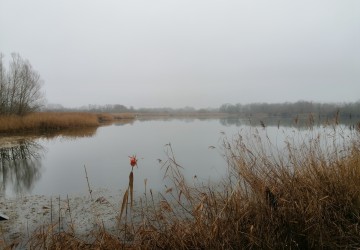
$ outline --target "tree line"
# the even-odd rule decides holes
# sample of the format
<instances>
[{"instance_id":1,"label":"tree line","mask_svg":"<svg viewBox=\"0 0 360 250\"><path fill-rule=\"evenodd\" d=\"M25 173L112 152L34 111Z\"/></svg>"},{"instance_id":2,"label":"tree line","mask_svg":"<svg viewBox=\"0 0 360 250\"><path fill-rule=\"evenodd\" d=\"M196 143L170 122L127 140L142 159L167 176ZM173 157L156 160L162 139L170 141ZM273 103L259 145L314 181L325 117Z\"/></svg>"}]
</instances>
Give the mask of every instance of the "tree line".
<instances>
[{"instance_id":1,"label":"tree line","mask_svg":"<svg viewBox=\"0 0 360 250\"><path fill-rule=\"evenodd\" d=\"M218 111L233 114L237 114L246 117L259 114L264 115L280 117L290 117L294 115L309 114L313 114L320 117L333 117L337 115L343 118L360 118L360 101L352 103L323 103L303 101L299 101L294 103L287 102L283 103L263 103L241 104L222 104Z\"/></svg>"},{"instance_id":2,"label":"tree line","mask_svg":"<svg viewBox=\"0 0 360 250\"><path fill-rule=\"evenodd\" d=\"M33 69L29 61L24 59L18 53L12 53L8 69L4 65L3 61L4 55L0 53L0 115L24 115L31 112L37 111L41 108L45 101L43 93L41 89L43 82L38 72Z\"/></svg>"},{"instance_id":3,"label":"tree line","mask_svg":"<svg viewBox=\"0 0 360 250\"><path fill-rule=\"evenodd\" d=\"M97 112L120 113L126 112L133 113L164 113L168 114L197 113L226 113L239 116L240 117L248 117L260 115L263 116L286 118L295 116L297 115L310 114L325 118L332 118L336 116L343 118L360 118L360 101L351 103L322 103L302 101L292 103L288 102L282 103L261 103L239 104L224 104L217 108L207 108L197 109L192 107L174 108L165 107L159 108L135 108L131 106L130 107L120 104L113 104L99 105L91 104L77 108L66 108L59 104L48 104L44 110L48 111L63 112L67 111L70 112L78 111L83 112Z\"/></svg>"}]
</instances>

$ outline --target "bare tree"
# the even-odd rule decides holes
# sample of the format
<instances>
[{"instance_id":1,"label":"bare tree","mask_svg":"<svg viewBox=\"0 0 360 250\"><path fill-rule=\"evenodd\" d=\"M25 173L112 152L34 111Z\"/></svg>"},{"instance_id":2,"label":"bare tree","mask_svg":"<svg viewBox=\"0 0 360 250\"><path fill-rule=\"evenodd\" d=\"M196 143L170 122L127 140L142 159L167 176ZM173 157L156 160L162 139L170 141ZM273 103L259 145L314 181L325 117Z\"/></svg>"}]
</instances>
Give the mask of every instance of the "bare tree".
<instances>
[{"instance_id":1,"label":"bare tree","mask_svg":"<svg viewBox=\"0 0 360 250\"><path fill-rule=\"evenodd\" d=\"M6 112L7 102L7 85L6 74L5 69L3 65L3 54L0 53L0 114L4 113Z\"/></svg>"},{"instance_id":2,"label":"bare tree","mask_svg":"<svg viewBox=\"0 0 360 250\"><path fill-rule=\"evenodd\" d=\"M12 53L8 72L3 66L2 56L0 62L0 99L1 97L0 106L0 114L11 114L24 115L30 112L37 111L43 104L45 100L41 88L43 83L38 72L33 69L29 61L22 59L20 55L16 53Z\"/></svg>"}]
</instances>

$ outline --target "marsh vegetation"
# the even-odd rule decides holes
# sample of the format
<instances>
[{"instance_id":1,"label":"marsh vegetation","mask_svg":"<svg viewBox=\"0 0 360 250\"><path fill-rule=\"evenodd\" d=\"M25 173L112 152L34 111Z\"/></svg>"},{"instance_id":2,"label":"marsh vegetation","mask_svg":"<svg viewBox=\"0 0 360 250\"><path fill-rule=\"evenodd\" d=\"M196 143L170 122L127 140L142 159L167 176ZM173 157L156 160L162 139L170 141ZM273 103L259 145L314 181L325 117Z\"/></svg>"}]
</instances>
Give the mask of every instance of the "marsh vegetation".
<instances>
[{"instance_id":1,"label":"marsh vegetation","mask_svg":"<svg viewBox=\"0 0 360 250\"><path fill-rule=\"evenodd\" d=\"M117 204L118 212L111 228L105 227L103 223L95 224L91 235L82 235L76 231L70 221L65 229L58 230L57 221L46 223L33 233L27 246L33 249L58 249L66 246L69 249L118 249L122 248L151 249L279 249L287 248L304 249L318 249L360 248L360 234L359 228L360 218L360 124L352 130L333 124L319 128L308 127L307 132L294 129L291 137L287 137L282 147L268 137L259 136L268 129L265 125L255 127L250 134L240 130L235 136L222 136L221 147L227 167L226 176L216 184L197 182L193 183L185 177L184 172L187 166L180 165L171 144L166 145L167 158L162 164L161 170L167 187L164 191L156 192L148 188L145 180L144 194L138 197L133 197L134 181L142 170L141 162L131 172L129 167L129 183L124 185L123 199ZM65 212L71 216L71 204Z\"/></svg>"},{"instance_id":2,"label":"marsh vegetation","mask_svg":"<svg viewBox=\"0 0 360 250\"><path fill-rule=\"evenodd\" d=\"M96 127L107 122L111 122L123 119L132 119L135 117L130 114L113 114L99 113L101 114L93 113L75 113L71 112L67 113L57 112L40 112L36 113L33 113L22 116L13 115L5 116L0 116L0 133L5 134L11 134L34 133L36 134L49 133L56 131L60 131L90 127Z\"/></svg>"},{"instance_id":3,"label":"marsh vegetation","mask_svg":"<svg viewBox=\"0 0 360 250\"><path fill-rule=\"evenodd\" d=\"M119 249L123 248L140 249L317 249L360 249L360 142L359 103L325 104L302 101L295 103L271 104L262 103L246 104L224 104L220 108L196 110L190 107L176 110L169 108L141 109L128 108L122 105L89 106L82 112L64 112L63 108L55 112L39 112L44 103L41 78L28 61L23 59L17 54L12 54L8 71L3 65L0 53L0 135L40 135L49 138L61 131L72 137L92 137L99 125L119 120L136 118L145 122L154 118L165 119L180 117L187 119L216 117L224 127L235 123L241 129L229 137L223 132L220 147L208 146L220 150L224 160L224 176L212 182L204 182L195 174L190 181L186 172L189 166L180 164L171 143L165 145L166 160L159 159L165 190L156 190L149 187L147 178L142 179L144 190L139 189L138 180L142 166L134 154L130 159L131 170L127 182L122 180L122 199L118 201L113 223L104 223L94 211L95 223L89 235L76 230L69 198L65 209L61 209L59 200L58 219L53 218L53 201L42 208L50 211L50 219L34 231L27 231L28 237L25 243L19 237L13 241L1 240L0 246L9 249L20 246L36 249ZM37 154L44 150L40 144L21 138L17 145L1 146L0 151L0 162L2 182L1 193L6 195L6 186L9 180L13 181L16 190L20 192L31 188L41 176L41 162ZM285 135L280 143L271 136L270 130L276 129L284 131L284 125L293 132ZM107 202L103 197L93 197L87 172L84 166L91 204ZM127 146L144 144L142 135L131 136ZM249 119L251 130L244 129L242 117ZM200 155L188 156L190 162L195 166ZM80 128L87 128L82 134L69 132ZM345 118L350 122L341 127L339 120ZM191 144L199 140L194 135ZM280 122L279 118L287 118L286 122ZM69 220L63 221L65 214ZM139 141L134 144L134 137ZM275 119L265 121L269 117ZM131 151L140 150L135 147Z\"/></svg>"}]
</instances>

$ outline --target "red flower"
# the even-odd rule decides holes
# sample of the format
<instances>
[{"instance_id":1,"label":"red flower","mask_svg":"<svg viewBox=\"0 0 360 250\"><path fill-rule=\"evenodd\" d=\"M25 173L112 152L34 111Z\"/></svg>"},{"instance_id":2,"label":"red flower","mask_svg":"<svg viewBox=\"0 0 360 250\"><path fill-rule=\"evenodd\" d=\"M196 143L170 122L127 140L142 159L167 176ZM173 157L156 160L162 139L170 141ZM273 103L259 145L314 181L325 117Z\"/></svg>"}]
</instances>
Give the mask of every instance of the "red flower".
<instances>
[{"instance_id":1,"label":"red flower","mask_svg":"<svg viewBox=\"0 0 360 250\"><path fill-rule=\"evenodd\" d=\"M128 158L130 158L130 165L133 167L137 165L137 161L136 156L132 156Z\"/></svg>"}]
</instances>

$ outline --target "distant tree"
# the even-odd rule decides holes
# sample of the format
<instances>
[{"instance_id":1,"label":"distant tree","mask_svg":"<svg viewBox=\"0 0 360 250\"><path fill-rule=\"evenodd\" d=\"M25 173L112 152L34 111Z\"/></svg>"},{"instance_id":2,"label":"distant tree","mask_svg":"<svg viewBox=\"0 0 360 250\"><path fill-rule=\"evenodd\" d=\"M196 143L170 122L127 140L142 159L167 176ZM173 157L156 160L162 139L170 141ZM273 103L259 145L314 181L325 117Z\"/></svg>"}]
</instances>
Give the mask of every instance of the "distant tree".
<instances>
[{"instance_id":1,"label":"distant tree","mask_svg":"<svg viewBox=\"0 0 360 250\"><path fill-rule=\"evenodd\" d=\"M222 105L221 105L219 109L220 112L231 113L239 113L237 109L237 106L227 103Z\"/></svg>"},{"instance_id":2,"label":"distant tree","mask_svg":"<svg viewBox=\"0 0 360 250\"><path fill-rule=\"evenodd\" d=\"M3 67L3 57L1 54L0 57L0 114L11 114L22 115L39 110L44 103L45 99L41 89L43 82L38 72L33 69L29 61L23 59L18 53L12 53L8 71Z\"/></svg>"},{"instance_id":3,"label":"distant tree","mask_svg":"<svg viewBox=\"0 0 360 250\"><path fill-rule=\"evenodd\" d=\"M124 112L128 111L127 107L123 105L119 104L115 104L114 106L113 104L112 111L113 112Z\"/></svg>"}]
</instances>

